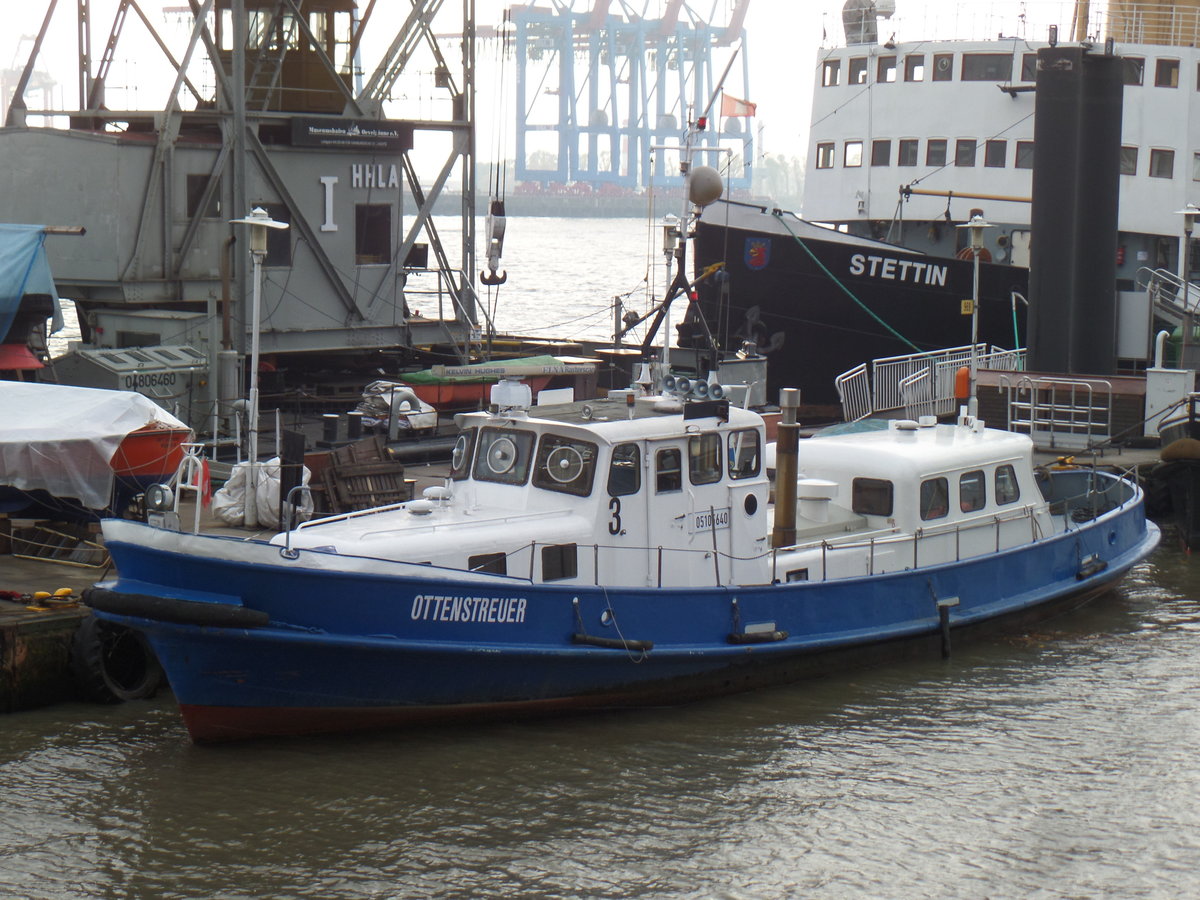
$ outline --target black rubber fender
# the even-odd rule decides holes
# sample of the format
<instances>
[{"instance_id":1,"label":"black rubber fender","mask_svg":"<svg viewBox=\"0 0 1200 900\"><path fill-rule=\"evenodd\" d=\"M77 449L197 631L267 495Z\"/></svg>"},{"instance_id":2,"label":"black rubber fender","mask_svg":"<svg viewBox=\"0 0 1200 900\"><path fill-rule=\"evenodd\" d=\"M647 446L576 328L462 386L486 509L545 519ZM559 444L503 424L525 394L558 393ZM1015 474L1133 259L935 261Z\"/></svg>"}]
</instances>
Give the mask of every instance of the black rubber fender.
<instances>
[{"instance_id":1,"label":"black rubber fender","mask_svg":"<svg viewBox=\"0 0 1200 900\"><path fill-rule=\"evenodd\" d=\"M97 619L93 614L82 618L73 638L70 657L71 672L80 691L89 700L111 704L153 697L164 681L164 673L149 643L141 633L125 626Z\"/></svg>"},{"instance_id":2,"label":"black rubber fender","mask_svg":"<svg viewBox=\"0 0 1200 900\"><path fill-rule=\"evenodd\" d=\"M119 615L201 626L243 628L263 627L269 623L269 615L264 611L223 603L204 602L132 593L119 592L97 587L84 590L83 598L85 603L94 609Z\"/></svg>"}]
</instances>

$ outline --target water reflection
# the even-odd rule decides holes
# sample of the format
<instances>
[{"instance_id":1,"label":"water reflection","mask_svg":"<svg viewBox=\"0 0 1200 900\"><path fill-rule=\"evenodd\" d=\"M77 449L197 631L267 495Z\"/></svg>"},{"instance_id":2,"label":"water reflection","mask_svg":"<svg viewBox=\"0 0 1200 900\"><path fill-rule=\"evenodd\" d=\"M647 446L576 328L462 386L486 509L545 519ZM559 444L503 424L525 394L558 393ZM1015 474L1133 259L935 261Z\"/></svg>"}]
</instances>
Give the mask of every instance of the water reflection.
<instances>
[{"instance_id":1,"label":"water reflection","mask_svg":"<svg viewBox=\"0 0 1200 900\"><path fill-rule=\"evenodd\" d=\"M370 737L309 739L209 748L190 746L169 698L117 707L71 706L7 717L0 739L0 779L7 839L0 847L0 894L17 896L448 897L1090 896L1188 895L1198 891L1196 738L1200 604L1191 562L1168 546L1135 573L1120 592L1043 626L1039 633L957 648L953 660L931 659L688 706L476 728L444 728Z\"/></svg>"}]
</instances>

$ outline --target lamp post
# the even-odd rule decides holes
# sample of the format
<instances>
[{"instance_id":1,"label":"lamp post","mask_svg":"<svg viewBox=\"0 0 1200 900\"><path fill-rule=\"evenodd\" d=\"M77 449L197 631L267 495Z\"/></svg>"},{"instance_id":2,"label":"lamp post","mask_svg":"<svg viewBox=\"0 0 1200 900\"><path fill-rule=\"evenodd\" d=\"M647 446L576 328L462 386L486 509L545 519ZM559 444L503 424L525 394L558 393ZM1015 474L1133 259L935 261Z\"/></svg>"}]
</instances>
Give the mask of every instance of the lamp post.
<instances>
[{"instance_id":1,"label":"lamp post","mask_svg":"<svg viewBox=\"0 0 1200 900\"><path fill-rule=\"evenodd\" d=\"M261 268L267 252L267 229L288 229L288 223L272 220L266 211L260 207L255 207L246 218L230 220L234 224L250 225L250 251L253 263L250 380L248 403L248 482L245 501L244 522L247 527L256 527L258 523L256 499L256 466L258 451L258 428L259 394L258 378L260 343L261 289Z\"/></svg>"},{"instance_id":2,"label":"lamp post","mask_svg":"<svg viewBox=\"0 0 1200 900\"><path fill-rule=\"evenodd\" d=\"M968 408L968 414L974 417L978 413L977 381L978 309L980 285L980 255L984 247L983 230L992 227L984 218L982 210L972 209L969 221L956 227L969 230L970 247L973 259L973 290L971 304L971 348Z\"/></svg>"}]
</instances>

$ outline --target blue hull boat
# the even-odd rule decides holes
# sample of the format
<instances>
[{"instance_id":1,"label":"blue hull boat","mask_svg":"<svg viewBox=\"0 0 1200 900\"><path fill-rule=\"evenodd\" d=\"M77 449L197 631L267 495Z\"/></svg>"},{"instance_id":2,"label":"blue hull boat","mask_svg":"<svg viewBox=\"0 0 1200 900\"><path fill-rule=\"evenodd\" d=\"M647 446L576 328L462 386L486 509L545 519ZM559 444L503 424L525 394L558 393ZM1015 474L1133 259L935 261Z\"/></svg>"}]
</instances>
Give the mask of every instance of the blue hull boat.
<instances>
[{"instance_id":1,"label":"blue hull boat","mask_svg":"<svg viewBox=\"0 0 1200 900\"><path fill-rule=\"evenodd\" d=\"M632 395L590 402L460 415L461 433L448 483L409 503L312 522L265 542L177 532L128 521L106 520L103 535L120 575L88 594L97 616L144 632L168 675L192 739L201 741L372 728L451 718L465 719L680 701L787 681L907 652L943 653L958 637L1028 623L1087 600L1110 587L1155 548L1159 538L1135 482L1089 468L1035 470L1029 438L988 429L966 416L955 425L900 421L884 431L801 440L794 456L782 440L772 499L762 417L719 401Z\"/></svg>"}]
</instances>

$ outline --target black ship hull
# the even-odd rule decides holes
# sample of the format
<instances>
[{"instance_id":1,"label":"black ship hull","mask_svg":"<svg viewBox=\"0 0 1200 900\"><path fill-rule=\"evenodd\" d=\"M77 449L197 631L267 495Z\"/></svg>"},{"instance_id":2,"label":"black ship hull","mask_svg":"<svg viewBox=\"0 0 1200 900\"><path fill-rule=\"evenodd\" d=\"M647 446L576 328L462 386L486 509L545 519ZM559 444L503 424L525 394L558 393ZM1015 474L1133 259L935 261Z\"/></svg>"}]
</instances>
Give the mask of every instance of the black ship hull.
<instances>
[{"instance_id":1,"label":"black ship hull","mask_svg":"<svg viewBox=\"0 0 1200 900\"><path fill-rule=\"evenodd\" d=\"M738 203L718 202L707 208L698 223L694 249L696 274L721 261L725 268L699 282L696 301L679 327L678 345L700 348L710 333L721 351L735 351L750 340L768 357L768 397L774 399L780 387L799 387L804 405L837 404L836 376L874 359L970 345L973 325L962 303L973 296L974 262L970 259L930 257L902 247L836 232L808 223L790 214ZM1027 268L980 262L978 341L1009 349L1025 345Z\"/></svg>"}]
</instances>

